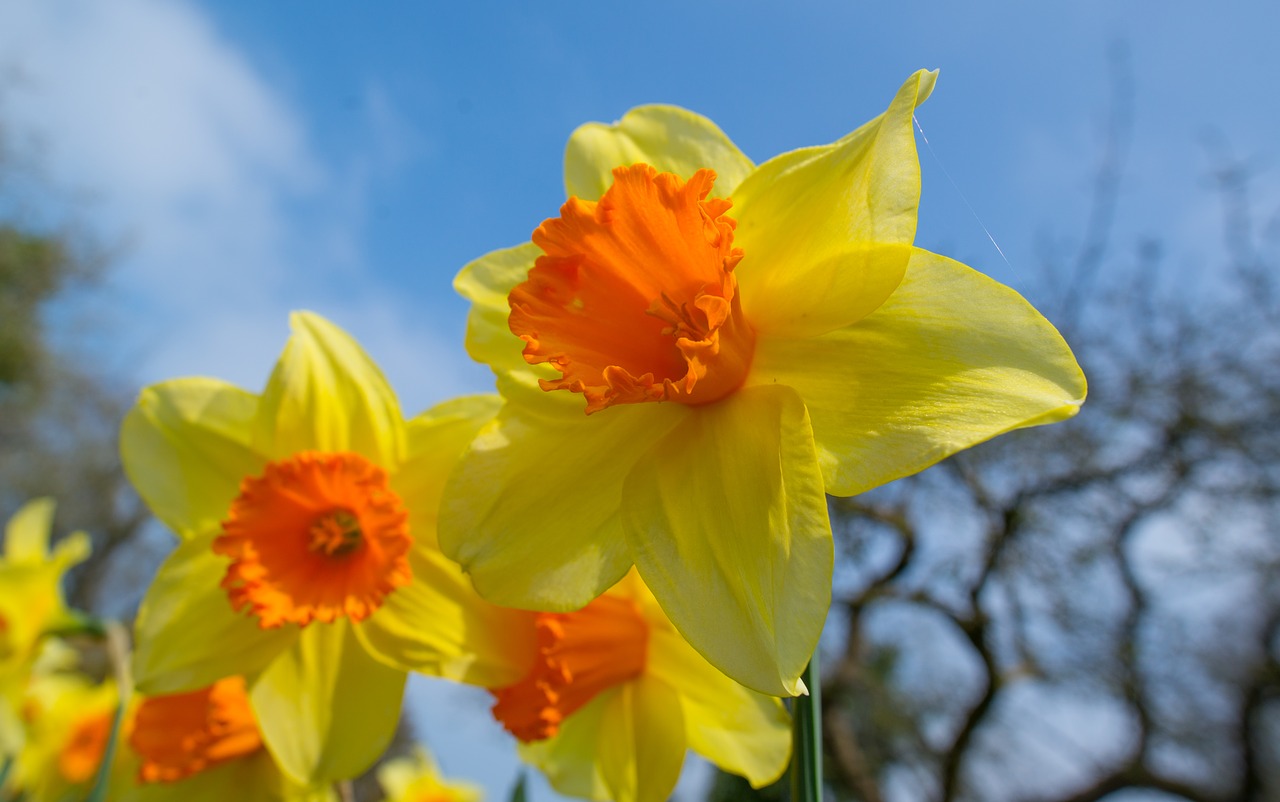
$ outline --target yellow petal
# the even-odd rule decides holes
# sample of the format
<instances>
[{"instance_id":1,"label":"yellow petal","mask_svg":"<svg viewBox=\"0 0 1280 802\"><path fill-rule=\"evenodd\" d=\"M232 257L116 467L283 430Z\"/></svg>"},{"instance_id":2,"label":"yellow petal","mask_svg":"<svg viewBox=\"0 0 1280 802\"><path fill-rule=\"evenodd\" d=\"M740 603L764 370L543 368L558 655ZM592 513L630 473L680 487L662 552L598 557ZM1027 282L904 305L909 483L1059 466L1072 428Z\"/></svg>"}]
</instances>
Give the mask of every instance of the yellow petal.
<instances>
[{"instance_id":1,"label":"yellow petal","mask_svg":"<svg viewBox=\"0 0 1280 802\"><path fill-rule=\"evenodd\" d=\"M265 742L283 770L301 783L352 779L367 770L385 750L397 728L406 675L402 672L385 666L367 653L346 621L308 626L290 647L265 669L251 688L251 699Z\"/></svg>"},{"instance_id":2,"label":"yellow petal","mask_svg":"<svg viewBox=\"0 0 1280 802\"><path fill-rule=\"evenodd\" d=\"M440 548L468 572L481 595L495 604L532 609L573 610L581 607L619 580L631 564L619 516L623 482L632 465L647 448L687 414L689 409L677 404L641 404L621 406L587 417L579 407L546 417L522 405L508 403L496 420L484 428L463 456L446 488L439 525Z\"/></svg>"},{"instance_id":3,"label":"yellow petal","mask_svg":"<svg viewBox=\"0 0 1280 802\"><path fill-rule=\"evenodd\" d=\"M43 563L48 557L49 543L56 503L52 498L37 498L27 502L12 516L5 527L4 546L4 560L10 563Z\"/></svg>"},{"instance_id":4,"label":"yellow petal","mask_svg":"<svg viewBox=\"0 0 1280 802\"><path fill-rule=\"evenodd\" d=\"M746 254L736 269L744 312L757 331L792 336L815 335L852 323L876 308L894 289L904 273L915 234L920 181L912 122L914 110L931 92L936 74L920 71L902 86L887 112L831 145L807 148L780 155L759 166L734 193L735 242Z\"/></svg>"},{"instance_id":5,"label":"yellow petal","mask_svg":"<svg viewBox=\"0 0 1280 802\"><path fill-rule=\"evenodd\" d=\"M182 542L161 566L142 603L135 625L134 675L136 688L145 695L181 692L205 687L217 680L234 674L251 675L264 667L290 645L297 636L296 627L262 630L252 616L234 612L223 589L218 585L227 568L227 559L211 552L211 536Z\"/></svg>"},{"instance_id":6,"label":"yellow petal","mask_svg":"<svg viewBox=\"0 0 1280 802\"><path fill-rule=\"evenodd\" d=\"M538 379L555 379L561 375L549 364L530 365L523 357L524 342L509 329L508 320L510 309L507 296L515 286L527 279L529 270L541 251L530 242L520 246L492 252L466 265L455 278L454 288L465 298L471 301L465 342L468 353L475 360L489 365L497 377L497 389L504 398L516 397L531 405L546 407L551 410L574 408L581 410L582 398L571 393L546 393L539 388Z\"/></svg>"},{"instance_id":7,"label":"yellow petal","mask_svg":"<svg viewBox=\"0 0 1280 802\"><path fill-rule=\"evenodd\" d=\"M310 800L324 800L332 798L327 789L310 789L292 782L282 776L270 755L266 750L203 770L187 778L175 782L153 783L138 783L130 781L120 794L118 802L227 802L304 802Z\"/></svg>"},{"instance_id":8,"label":"yellow petal","mask_svg":"<svg viewBox=\"0 0 1280 802\"><path fill-rule=\"evenodd\" d=\"M152 511L167 527L184 538L218 530L243 478L260 472L265 461L251 446L253 422L258 403L258 397L226 383L210 379L194 378L164 382L145 388L123 421L120 438L122 464L132 483Z\"/></svg>"},{"instance_id":9,"label":"yellow petal","mask_svg":"<svg viewBox=\"0 0 1280 802\"><path fill-rule=\"evenodd\" d=\"M378 783L386 795L387 802L481 802L483 795L481 789L468 784L442 780L434 759L421 746L417 746L411 756L396 757L381 764L376 773Z\"/></svg>"},{"instance_id":10,"label":"yellow petal","mask_svg":"<svg viewBox=\"0 0 1280 802\"><path fill-rule=\"evenodd\" d=\"M491 252L467 264L455 277L454 289L473 304L469 313L465 344L469 355L477 361L489 364L496 371L504 371L527 366L522 356L523 342L511 332L507 322L510 311L508 296L513 288L527 279L530 269L541 252L531 241L518 246Z\"/></svg>"},{"instance_id":11,"label":"yellow petal","mask_svg":"<svg viewBox=\"0 0 1280 802\"><path fill-rule=\"evenodd\" d=\"M356 626L361 640L372 654L397 667L485 687L503 687L519 680L528 669L528 658L536 649L531 613L489 604L480 598L458 566L434 550L418 546L410 554L413 582L392 592L373 616Z\"/></svg>"},{"instance_id":12,"label":"yellow petal","mask_svg":"<svg viewBox=\"0 0 1280 802\"><path fill-rule=\"evenodd\" d=\"M1075 414L1086 395L1084 376L1065 342L1051 325L1016 292L955 261L916 248L906 279L878 311L854 325L811 340L760 337L749 383L790 385L799 392L809 412L828 493L851 496L923 469L956 452L1010 430L1065 419Z\"/></svg>"},{"instance_id":13,"label":"yellow petal","mask_svg":"<svg viewBox=\"0 0 1280 802\"><path fill-rule=\"evenodd\" d=\"M612 168L637 163L647 163L662 172L672 172L686 180L701 168L713 168L717 174L714 195L729 196L752 169L753 164L714 123L702 116L678 107L661 105L651 105L632 109L614 124L587 123L574 131L567 144L565 159L565 181L567 194L586 200L598 200L613 181Z\"/></svg>"},{"instance_id":14,"label":"yellow petal","mask_svg":"<svg viewBox=\"0 0 1280 802\"><path fill-rule=\"evenodd\" d=\"M761 692L776 695L794 695L803 691L800 674L815 649L830 602L833 550L825 497L807 415L799 397L787 387L755 387L741 390L718 403L698 408L639 461L625 485L623 513L625 534L641 576L676 627L703 656L729 676Z\"/></svg>"},{"instance_id":15,"label":"yellow petal","mask_svg":"<svg viewBox=\"0 0 1280 802\"><path fill-rule=\"evenodd\" d=\"M610 689L600 694L563 721L556 735L546 740L529 743L518 743L518 752L522 760L543 772L552 788L564 795L600 801L612 799L596 758L604 716L619 689Z\"/></svg>"},{"instance_id":16,"label":"yellow petal","mask_svg":"<svg viewBox=\"0 0 1280 802\"><path fill-rule=\"evenodd\" d=\"M755 692L734 681L713 667L672 628L654 627L650 632L647 673L679 692L689 747L721 769L747 778L753 787L761 787L777 780L787 768L791 753L790 719L780 699Z\"/></svg>"},{"instance_id":17,"label":"yellow petal","mask_svg":"<svg viewBox=\"0 0 1280 802\"><path fill-rule=\"evenodd\" d=\"M283 458L303 450L346 451L356 452L391 470L404 458L403 421L397 399L380 370L354 339L330 322L310 312L294 312L290 318L293 333L264 390L256 423L255 444L271 459Z\"/></svg>"},{"instance_id":18,"label":"yellow petal","mask_svg":"<svg viewBox=\"0 0 1280 802\"><path fill-rule=\"evenodd\" d=\"M674 789L683 765L686 749L683 717L679 697L672 687L647 675L621 686L608 699L601 719L597 745L601 774L614 802L665 802Z\"/></svg>"},{"instance_id":19,"label":"yellow petal","mask_svg":"<svg viewBox=\"0 0 1280 802\"><path fill-rule=\"evenodd\" d=\"M502 403L497 395L459 397L440 404L405 424L406 458L391 477L392 487L406 504L410 517L410 530L416 543L436 548L436 524L440 502L445 483L458 458L481 427L495 416Z\"/></svg>"},{"instance_id":20,"label":"yellow petal","mask_svg":"<svg viewBox=\"0 0 1280 802\"><path fill-rule=\"evenodd\" d=\"M668 685L643 676L635 680L602 693L562 722L558 733L549 740L519 745L521 759L541 769L554 789L569 796L618 802L661 802L668 799L679 777L686 750L679 697Z\"/></svg>"}]
</instances>

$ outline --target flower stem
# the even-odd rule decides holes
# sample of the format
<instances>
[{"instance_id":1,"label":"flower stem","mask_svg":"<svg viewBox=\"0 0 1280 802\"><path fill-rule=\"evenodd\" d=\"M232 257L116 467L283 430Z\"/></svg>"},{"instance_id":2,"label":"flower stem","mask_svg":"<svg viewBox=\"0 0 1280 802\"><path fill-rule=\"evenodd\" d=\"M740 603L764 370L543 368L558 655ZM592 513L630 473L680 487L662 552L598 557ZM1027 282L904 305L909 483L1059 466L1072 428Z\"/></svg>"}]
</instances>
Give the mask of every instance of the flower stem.
<instances>
[{"instance_id":1,"label":"flower stem","mask_svg":"<svg viewBox=\"0 0 1280 802\"><path fill-rule=\"evenodd\" d=\"M86 802L105 802L107 795L114 755L117 748L128 698L132 688L132 681L129 669L130 651L129 636L127 630L115 620L102 623L102 631L105 636L107 656L114 673L119 699L105 750L100 762L94 783Z\"/></svg>"},{"instance_id":2,"label":"flower stem","mask_svg":"<svg viewBox=\"0 0 1280 802\"><path fill-rule=\"evenodd\" d=\"M809 691L809 695L796 697L792 708L793 724L793 753L791 775L791 802L822 802L822 734L821 711L821 681L816 653L803 673L802 678Z\"/></svg>"}]
</instances>

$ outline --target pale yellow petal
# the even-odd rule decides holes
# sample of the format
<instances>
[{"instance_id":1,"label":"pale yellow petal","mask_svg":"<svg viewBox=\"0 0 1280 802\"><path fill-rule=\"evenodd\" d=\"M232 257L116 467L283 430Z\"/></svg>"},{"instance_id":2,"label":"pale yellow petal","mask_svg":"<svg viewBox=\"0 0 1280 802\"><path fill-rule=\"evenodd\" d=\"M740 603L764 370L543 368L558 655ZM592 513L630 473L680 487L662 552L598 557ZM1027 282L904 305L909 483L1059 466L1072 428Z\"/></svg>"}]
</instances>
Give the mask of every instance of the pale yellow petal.
<instances>
[{"instance_id":1,"label":"pale yellow petal","mask_svg":"<svg viewBox=\"0 0 1280 802\"><path fill-rule=\"evenodd\" d=\"M410 516L410 528L415 541L436 549L436 524L440 502L446 481L458 458L470 443L479 429L496 415L502 403L496 394L456 398L439 404L405 424L406 458L391 477L392 487L405 503Z\"/></svg>"},{"instance_id":2,"label":"pale yellow petal","mask_svg":"<svg viewBox=\"0 0 1280 802\"><path fill-rule=\"evenodd\" d=\"M563 721L556 735L548 739L529 743L518 743L518 752L522 760L540 770L553 788L561 794L603 802L612 798L602 774L597 755L605 715L614 698L621 691L617 688L604 691Z\"/></svg>"},{"instance_id":3,"label":"pale yellow petal","mask_svg":"<svg viewBox=\"0 0 1280 802\"><path fill-rule=\"evenodd\" d=\"M145 388L123 421L120 438L122 464L132 484L153 513L183 539L218 530L244 478L261 472L265 459L251 445L253 423L258 404L257 397L232 385L212 379L194 378L168 381Z\"/></svg>"},{"instance_id":4,"label":"pale yellow petal","mask_svg":"<svg viewBox=\"0 0 1280 802\"><path fill-rule=\"evenodd\" d=\"M331 624L316 624L305 628L300 637L262 672L249 691L265 742L282 769L299 783L316 783L355 778L369 768L389 745L399 719L406 675L375 660L365 650L344 620Z\"/></svg>"},{"instance_id":5,"label":"pale yellow petal","mask_svg":"<svg viewBox=\"0 0 1280 802\"><path fill-rule=\"evenodd\" d=\"M234 612L220 583L229 561L211 551L211 536L197 538L181 543L161 566L142 603L136 622L133 660L134 684L144 694L165 694L199 689L229 675L250 675L262 669L291 645L299 630L292 625L263 631L253 616Z\"/></svg>"},{"instance_id":6,"label":"pale yellow petal","mask_svg":"<svg viewBox=\"0 0 1280 802\"><path fill-rule=\"evenodd\" d=\"M372 654L403 670L412 670L484 687L503 687L519 680L527 671L536 647L531 613L493 605L480 598L458 566L436 551L418 546L410 554L413 582L392 592L373 616L357 625L358 635Z\"/></svg>"},{"instance_id":7,"label":"pale yellow petal","mask_svg":"<svg viewBox=\"0 0 1280 802\"><path fill-rule=\"evenodd\" d=\"M830 602L833 550L825 497L808 419L799 397L787 387L754 387L737 392L719 403L698 408L639 461L625 484L623 514L626 537L640 574L674 625L713 665L747 686L772 695L793 695L803 691L800 675L816 646Z\"/></svg>"},{"instance_id":8,"label":"pale yellow petal","mask_svg":"<svg viewBox=\"0 0 1280 802\"><path fill-rule=\"evenodd\" d=\"M638 163L647 163L662 172L672 172L687 180L699 169L710 168L717 172L713 195L729 196L753 168L752 163L714 123L702 116L679 107L663 105L650 105L632 109L617 122L610 124L593 122L580 126L570 137L565 154L565 181L567 194L586 200L598 200L613 181L612 168Z\"/></svg>"},{"instance_id":9,"label":"pale yellow petal","mask_svg":"<svg viewBox=\"0 0 1280 802\"><path fill-rule=\"evenodd\" d=\"M555 416L545 416L522 405L508 403L496 420L484 428L463 456L445 491L439 526L440 543L445 554L463 564L482 596L497 604L534 609L572 610L579 608L616 582L631 565L619 515L624 479L639 456L690 412L677 404L636 404L615 407L591 416L570 408Z\"/></svg>"},{"instance_id":10,"label":"pale yellow petal","mask_svg":"<svg viewBox=\"0 0 1280 802\"><path fill-rule=\"evenodd\" d=\"M403 459L404 447L403 419L397 399L381 371L354 339L335 325L314 313L294 312L290 319L293 332L263 392L253 440L260 450L275 460L306 450L357 453L390 470Z\"/></svg>"},{"instance_id":11,"label":"pale yellow petal","mask_svg":"<svg viewBox=\"0 0 1280 802\"><path fill-rule=\"evenodd\" d=\"M51 498L37 498L27 502L12 516L5 527L4 546L4 559L11 563L40 563L48 558L49 540L57 502Z\"/></svg>"},{"instance_id":12,"label":"pale yellow petal","mask_svg":"<svg viewBox=\"0 0 1280 802\"><path fill-rule=\"evenodd\" d=\"M791 753L790 718L780 699L755 692L734 681L715 668L693 649L672 627L656 627L650 631L647 673L675 689L679 693L689 747L721 769L747 778L753 787L761 787L777 780L787 768Z\"/></svg>"},{"instance_id":13,"label":"pale yellow petal","mask_svg":"<svg viewBox=\"0 0 1280 802\"><path fill-rule=\"evenodd\" d=\"M122 782L118 802L253 802L317 802L334 799L332 791L326 788L309 788L293 782L282 776L268 752L261 750L256 753L205 769L190 777L175 782L153 783Z\"/></svg>"},{"instance_id":14,"label":"pale yellow petal","mask_svg":"<svg viewBox=\"0 0 1280 802\"><path fill-rule=\"evenodd\" d=\"M808 410L828 493L851 496L923 469L956 452L1009 430L1061 420L1075 414L1087 392L1084 377L1068 346L1048 321L1012 290L952 260L916 248L907 277L881 309L854 325L813 339L760 338L749 384L791 386L799 392Z\"/></svg>"},{"instance_id":15,"label":"pale yellow petal","mask_svg":"<svg viewBox=\"0 0 1280 802\"><path fill-rule=\"evenodd\" d=\"M608 699L601 719L597 747L601 774L614 802L663 802L669 798L679 778L686 751L684 720L679 697L672 687L647 675L642 676L621 686Z\"/></svg>"},{"instance_id":16,"label":"pale yellow petal","mask_svg":"<svg viewBox=\"0 0 1280 802\"><path fill-rule=\"evenodd\" d=\"M582 408L583 402L580 396L565 392L547 393L539 388L538 379L555 379L561 375L549 364L530 365L523 357L524 342L509 329L508 320L510 312L508 296L513 288L527 279L529 270L542 252L530 242L516 247L491 252L466 265L455 278L454 285L457 292L472 303L468 318L465 342L468 353L475 360L489 365L496 375L497 389L504 398L516 397L534 406L545 406L553 411L559 408Z\"/></svg>"},{"instance_id":17,"label":"pale yellow petal","mask_svg":"<svg viewBox=\"0 0 1280 802\"><path fill-rule=\"evenodd\" d=\"M775 157L757 168L734 193L735 242L746 254L736 269L744 312L757 331L790 336L813 336L851 323L873 311L893 291L905 271L915 234L920 178L912 121L914 110L931 92L936 74L919 71L904 84L885 113L831 145L801 149Z\"/></svg>"}]
</instances>

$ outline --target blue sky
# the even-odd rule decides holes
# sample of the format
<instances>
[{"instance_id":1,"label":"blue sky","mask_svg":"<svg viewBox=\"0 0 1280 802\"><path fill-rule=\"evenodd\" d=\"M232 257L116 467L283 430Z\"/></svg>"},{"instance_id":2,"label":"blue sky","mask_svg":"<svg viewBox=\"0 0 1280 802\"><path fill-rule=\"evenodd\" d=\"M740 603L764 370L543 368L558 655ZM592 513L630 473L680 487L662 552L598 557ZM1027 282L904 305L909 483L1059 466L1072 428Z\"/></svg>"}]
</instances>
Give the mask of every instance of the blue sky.
<instances>
[{"instance_id":1,"label":"blue sky","mask_svg":"<svg viewBox=\"0 0 1280 802\"><path fill-rule=\"evenodd\" d=\"M55 190L39 214L83 222L117 253L110 283L92 298L94 315L107 324L109 361L128 384L201 373L259 388L287 335L286 311L314 308L355 333L387 372L410 412L451 395L489 389L488 377L460 349L465 307L449 288L452 275L471 257L521 241L564 200L560 173L564 139L581 122L614 119L641 102L678 103L710 116L757 162L790 148L830 141L883 110L901 81L918 68L941 68L938 88L917 116L938 158L922 148L924 187L918 244L955 256L1018 287L1031 285L1045 234L1069 244L1083 229L1090 179L1100 153L1109 101L1108 51L1116 42L1126 47L1133 85L1133 133L1114 240L1120 253L1152 235L1167 241L1175 271L1217 248L1219 213L1209 190L1210 140L1217 136L1255 167L1259 208L1280 209L1279 61L1272 54L1280 7L1270 2L852 2L577 2L357 3L318 0L223 4L182 0L8 0L0 10L0 110L11 145L37 163ZM482 734L466 715L482 709L479 697L442 701L431 695L457 722L434 731L446 767L504 788L510 777L509 744ZM1006 266L939 162L1009 257ZM504 750L503 769L481 775L488 750ZM1210 280L1178 271L1177 280Z\"/></svg>"}]
</instances>

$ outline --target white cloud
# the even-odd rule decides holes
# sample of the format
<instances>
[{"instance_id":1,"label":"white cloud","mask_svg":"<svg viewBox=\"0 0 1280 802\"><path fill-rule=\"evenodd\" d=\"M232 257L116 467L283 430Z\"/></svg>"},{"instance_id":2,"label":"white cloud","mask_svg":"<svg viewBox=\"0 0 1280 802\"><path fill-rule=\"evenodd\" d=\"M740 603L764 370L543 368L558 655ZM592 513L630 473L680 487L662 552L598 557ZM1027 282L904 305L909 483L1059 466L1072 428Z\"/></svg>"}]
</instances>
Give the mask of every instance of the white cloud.
<instances>
[{"instance_id":1,"label":"white cloud","mask_svg":"<svg viewBox=\"0 0 1280 802\"><path fill-rule=\"evenodd\" d=\"M371 183L419 153L424 143L385 91L371 84L364 101L368 142L344 156L341 170L323 162L309 139L306 119L193 4L171 0L17 0L0 5L0 67L18 75L17 82L3 87L3 119L20 141L37 142L40 164L67 195L89 197L88 208L78 209L109 244L124 244L111 272L122 365L140 383L191 373L217 376L251 388L260 388L287 335L287 311L312 305L357 335L399 387L408 413L453 393L489 389L485 373L470 367L459 342L445 342L403 297L377 283L363 258L361 236ZM362 287L333 300L334 284Z\"/></svg>"}]
</instances>

